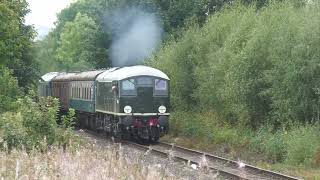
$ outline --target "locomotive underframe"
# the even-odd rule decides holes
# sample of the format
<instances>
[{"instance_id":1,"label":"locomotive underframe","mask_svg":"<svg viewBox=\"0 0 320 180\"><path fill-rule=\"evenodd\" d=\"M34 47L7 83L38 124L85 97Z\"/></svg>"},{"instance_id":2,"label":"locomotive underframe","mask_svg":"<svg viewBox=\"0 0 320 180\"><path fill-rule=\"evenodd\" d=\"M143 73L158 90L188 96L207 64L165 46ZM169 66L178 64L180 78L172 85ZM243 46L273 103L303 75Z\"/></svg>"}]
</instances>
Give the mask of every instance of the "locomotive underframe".
<instances>
[{"instance_id":1,"label":"locomotive underframe","mask_svg":"<svg viewBox=\"0 0 320 180\"><path fill-rule=\"evenodd\" d=\"M168 132L168 116L163 115L153 116L132 116L134 115L119 116L103 113L89 113L85 112L77 111L78 123L80 127L102 132L103 132L118 139L147 139L151 141L158 141L158 139Z\"/></svg>"}]
</instances>

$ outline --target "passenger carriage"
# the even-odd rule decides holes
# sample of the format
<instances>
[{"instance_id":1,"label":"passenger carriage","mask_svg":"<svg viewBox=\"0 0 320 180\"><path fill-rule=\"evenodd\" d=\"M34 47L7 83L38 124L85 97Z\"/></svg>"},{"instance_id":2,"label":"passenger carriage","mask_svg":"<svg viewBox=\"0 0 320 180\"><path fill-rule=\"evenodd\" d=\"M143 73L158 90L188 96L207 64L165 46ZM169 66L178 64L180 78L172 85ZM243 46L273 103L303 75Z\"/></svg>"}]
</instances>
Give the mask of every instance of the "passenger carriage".
<instances>
[{"instance_id":1,"label":"passenger carriage","mask_svg":"<svg viewBox=\"0 0 320 180\"><path fill-rule=\"evenodd\" d=\"M55 97L59 99L60 101L60 106L62 111L68 110L70 106L70 77L74 76L77 73L62 73L62 74L57 76L52 79L52 87L51 91L52 93L52 97Z\"/></svg>"},{"instance_id":2,"label":"passenger carriage","mask_svg":"<svg viewBox=\"0 0 320 180\"><path fill-rule=\"evenodd\" d=\"M57 76L61 74L62 73L56 72L49 72L51 73L46 73L48 74L43 75L39 81L38 89L38 93L39 95L44 97L51 96L52 96L52 91L51 93L52 87L52 79Z\"/></svg>"}]
</instances>

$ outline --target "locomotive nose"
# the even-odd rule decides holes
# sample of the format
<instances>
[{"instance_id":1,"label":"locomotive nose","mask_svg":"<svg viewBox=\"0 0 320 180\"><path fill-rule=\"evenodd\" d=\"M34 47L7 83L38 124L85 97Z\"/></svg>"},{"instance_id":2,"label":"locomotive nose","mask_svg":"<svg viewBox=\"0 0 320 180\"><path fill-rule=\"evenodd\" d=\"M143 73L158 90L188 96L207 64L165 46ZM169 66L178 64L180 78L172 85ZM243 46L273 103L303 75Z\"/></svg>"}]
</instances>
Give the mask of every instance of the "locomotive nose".
<instances>
[{"instance_id":1,"label":"locomotive nose","mask_svg":"<svg viewBox=\"0 0 320 180\"><path fill-rule=\"evenodd\" d=\"M152 112L154 112L154 107L153 109L154 104L153 93L153 88L151 87L138 87L137 90L137 100L136 104L137 112L147 113Z\"/></svg>"}]
</instances>

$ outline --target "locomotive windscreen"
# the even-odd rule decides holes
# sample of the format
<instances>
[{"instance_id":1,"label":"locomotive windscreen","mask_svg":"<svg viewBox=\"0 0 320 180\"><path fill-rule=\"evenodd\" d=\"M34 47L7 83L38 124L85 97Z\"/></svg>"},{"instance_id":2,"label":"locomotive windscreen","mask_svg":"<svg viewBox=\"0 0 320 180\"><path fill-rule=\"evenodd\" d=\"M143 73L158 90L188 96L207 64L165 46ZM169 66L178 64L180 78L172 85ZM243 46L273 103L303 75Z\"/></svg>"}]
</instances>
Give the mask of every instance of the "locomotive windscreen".
<instances>
[{"instance_id":1,"label":"locomotive windscreen","mask_svg":"<svg viewBox=\"0 0 320 180\"><path fill-rule=\"evenodd\" d=\"M144 86L142 87L148 86L152 86L153 85L152 78L148 77L140 77L138 78L137 79L137 84L140 86Z\"/></svg>"}]
</instances>

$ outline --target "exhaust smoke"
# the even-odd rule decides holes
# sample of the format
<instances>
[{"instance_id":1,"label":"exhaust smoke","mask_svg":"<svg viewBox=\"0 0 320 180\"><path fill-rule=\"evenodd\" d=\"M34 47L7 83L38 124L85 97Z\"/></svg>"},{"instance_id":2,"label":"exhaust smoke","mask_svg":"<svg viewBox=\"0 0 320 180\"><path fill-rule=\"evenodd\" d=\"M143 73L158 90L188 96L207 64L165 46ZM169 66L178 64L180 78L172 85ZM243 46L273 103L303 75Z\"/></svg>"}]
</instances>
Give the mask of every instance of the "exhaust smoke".
<instances>
[{"instance_id":1,"label":"exhaust smoke","mask_svg":"<svg viewBox=\"0 0 320 180\"><path fill-rule=\"evenodd\" d=\"M159 19L153 14L144 11L138 8L125 8L113 12L106 20L108 28L112 31L112 42L109 55L113 66L117 66L119 67L126 66L143 64L143 61L153 53L156 49L161 41L162 30Z\"/></svg>"}]
</instances>

